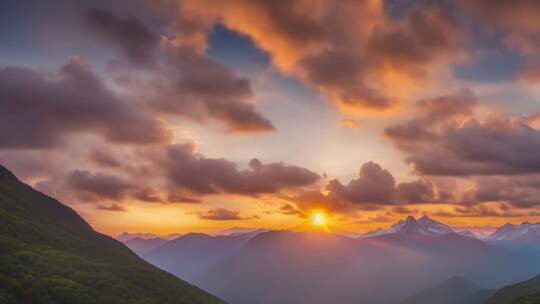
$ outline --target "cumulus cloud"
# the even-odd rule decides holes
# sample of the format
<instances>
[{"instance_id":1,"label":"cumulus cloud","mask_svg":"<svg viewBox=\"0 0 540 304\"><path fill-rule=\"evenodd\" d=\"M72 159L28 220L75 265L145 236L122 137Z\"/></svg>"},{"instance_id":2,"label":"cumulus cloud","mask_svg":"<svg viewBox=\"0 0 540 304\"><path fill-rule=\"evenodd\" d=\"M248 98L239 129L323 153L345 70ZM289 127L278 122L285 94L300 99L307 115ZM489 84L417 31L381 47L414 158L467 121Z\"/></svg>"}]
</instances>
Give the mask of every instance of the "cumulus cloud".
<instances>
[{"instance_id":1,"label":"cumulus cloud","mask_svg":"<svg viewBox=\"0 0 540 304\"><path fill-rule=\"evenodd\" d=\"M252 159L249 163L249 169L239 170L234 162L224 159L207 158L200 154L196 153L195 148L192 144L180 144L169 146L163 165L167 171L169 181L174 188L198 194L227 193L232 193L248 195L254 195L266 193L276 193L283 189L306 186L313 184L320 179L319 175L307 169L282 163L262 164L258 159Z\"/></svg>"},{"instance_id":2,"label":"cumulus cloud","mask_svg":"<svg viewBox=\"0 0 540 304\"><path fill-rule=\"evenodd\" d=\"M127 60L127 64L121 61L113 62L108 66L120 86L126 86L135 98L141 99L159 115L172 116L181 116L203 121L213 119L222 122L228 132L263 132L275 130L271 122L256 111L254 106L250 101L253 97L249 79L236 76L232 69L208 58L194 45L182 40L184 36L174 37L161 36L135 17L120 17L109 11L92 9L85 14L87 29L101 37L100 41L119 49Z\"/></svg>"},{"instance_id":3,"label":"cumulus cloud","mask_svg":"<svg viewBox=\"0 0 540 304\"><path fill-rule=\"evenodd\" d=\"M110 142L146 144L168 142L171 137L171 132L162 122L131 104L121 96L111 91L90 69L89 64L78 58L74 58L52 76L31 69L20 67L0 67L0 148L51 148L61 146L69 135L85 133L98 134Z\"/></svg>"},{"instance_id":4,"label":"cumulus cloud","mask_svg":"<svg viewBox=\"0 0 540 304\"><path fill-rule=\"evenodd\" d=\"M94 33L107 42L116 45L125 55L131 63L139 65L150 65L154 64L154 57L160 41L160 37L151 31L138 19L134 17L123 19L118 18L112 12L95 9L91 9L84 13L83 19L86 25L93 30L89 32Z\"/></svg>"},{"instance_id":5,"label":"cumulus cloud","mask_svg":"<svg viewBox=\"0 0 540 304\"><path fill-rule=\"evenodd\" d=\"M540 48L540 21L537 17L537 14L540 9L540 2L533 0L503 1L477 0L473 1L461 0L460 4L465 8L465 12L469 13L478 20L485 23L491 27L503 31L506 35L506 42L518 48L527 54L536 54Z\"/></svg>"},{"instance_id":6,"label":"cumulus cloud","mask_svg":"<svg viewBox=\"0 0 540 304\"><path fill-rule=\"evenodd\" d=\"M422 174L456 176L473 175L515 174L536 173L540 171L540 157L535 156L540 148L540 132L530 126L522 119L499 115L480 120L474 117L473 112L475 103L474 99L460 94L421 101L417 105L417 114L412 120L386 129L385 134L398 148L407 154L405 161L414 167L415 171Z\"/></svg>"},{"instance_id":7,"label":"cumulus cloud","mask_svg":"<svg viewBox=\"0 0 540 304\"><path fill-rule=\"evenodd\" d=\"M238 1L223 3L208 1L196 1L184 3L180 20L197 22L199 33L209 30L213 23L220 22L230 28L251 36L259 47L271 53L274 64L285 72L294 74L323 93L345 110L385 110L395 105L399 100L398 94L392 94L399 82L413 84L426 77L430 69L442 59L448 59L459 52L460 29L454 17L433 6L416 9L400 20L393 19L385 12L383 1L351 1L298 0L278 3L265 1Z\"/></svg>"},{"instance_id":8,"label":"cumulus cloud","mask_svg":"<svg viewBox=\"0 0 540 304\"><path fill-rule=\"evenodd\" d=\"M348 212L358 210L378 210L388 205L395 206L410 204L426 204L449 203L444 191L440 191L432 182L426 179L421 179L408 182L397 183L391 173L375 163L370 161L364 164L360 169L357 177L351 180L346 184L342 184L338 179L330 179L323 189L311 189L300 191L287 198L293 202L302 210L308 210L316 208L323 208L330 211L347 213ZM289 207L283 211L288 211Z\"/></svg>"},{"instance_id":9,"label":"cumulus cloud","mask_svg":"<svg viewBox=\"0 0 540 304\"><path fill-rule=\"evenodd\" d=\"M93 173L81 170L73 170L65 177L65 182L68 189L75 192L80 197L85 200L92 200L96 201L103 198L118 201L123 199L129 190L133 190L136 186L132 183L127 181L120 177L102 173Z\"/></svg>"},{"instance_id":10,"label":"cumulus cloud","mask_svg":"<svg viewBox=\"0 0 540 304\"><path fill-rule=\"evenodd\" d=\"M460 200L464 205L472 205L487 202L503 202L519 208L529 208L539 206L540 202L538 198L540 194L540 177L537 173L533 175L513 176L512 177L502 176L483 176L475 179L470 188L464 192Z\"/></svg>"}]
</instances>

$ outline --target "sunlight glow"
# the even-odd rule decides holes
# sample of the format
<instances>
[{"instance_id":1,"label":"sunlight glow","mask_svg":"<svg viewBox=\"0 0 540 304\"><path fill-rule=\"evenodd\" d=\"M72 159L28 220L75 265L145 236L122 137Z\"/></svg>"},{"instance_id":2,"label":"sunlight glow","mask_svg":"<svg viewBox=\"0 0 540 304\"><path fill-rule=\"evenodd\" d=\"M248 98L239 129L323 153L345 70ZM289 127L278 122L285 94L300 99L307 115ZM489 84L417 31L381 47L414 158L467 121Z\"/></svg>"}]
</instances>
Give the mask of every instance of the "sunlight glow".
<instances>
[{"instance_id":1,"label":"sunlight glow","mask_svg":"<svg viewBox=\"0 0 540 304\"><path fill-rule=\"evenodd\" d=\"M324 213L317 211L312 214L312 224L316 226L325 226L326 224L326 218L324 214Z\"/></svg>"}]
</instances>

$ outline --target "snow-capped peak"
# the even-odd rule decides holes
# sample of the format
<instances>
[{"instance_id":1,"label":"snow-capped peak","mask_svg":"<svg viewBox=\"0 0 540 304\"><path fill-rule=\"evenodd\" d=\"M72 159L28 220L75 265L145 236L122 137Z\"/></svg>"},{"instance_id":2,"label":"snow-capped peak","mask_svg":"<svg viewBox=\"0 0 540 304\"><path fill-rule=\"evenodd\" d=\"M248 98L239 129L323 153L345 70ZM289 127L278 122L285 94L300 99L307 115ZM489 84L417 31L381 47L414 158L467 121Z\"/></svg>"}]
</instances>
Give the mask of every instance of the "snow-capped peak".
<instances>
[{"instance_id":1,"label":"snow-capped peak","mask_svg":"<svg viewBox=\"0 0 540 304\"><path fill-rule=\"evenodd\" d=\"M405 220L401 220L387 229L381 229L364 234L363 237L366 238L373 237L390 234L404 233L413 234L419 234L433 236L438 236L450 234L455 233L453 229L447 225L443 224L432 219L425 215L417 220L412 216L408 216Z\"/></svg>"},{"instance_id":2,"label":"snow-capped peak","mask_svg":"<svg viewBox=\"0 0 540 304\"><path fill-rule=\"evenodd\" d=\"M536 239L540 239L540 222L534 223L523 222L522 224L516 225L511 224L507 223L499 228L491 235L486 239L492 241L500 241L521 240Z\"/></svg>"}]
</instances>

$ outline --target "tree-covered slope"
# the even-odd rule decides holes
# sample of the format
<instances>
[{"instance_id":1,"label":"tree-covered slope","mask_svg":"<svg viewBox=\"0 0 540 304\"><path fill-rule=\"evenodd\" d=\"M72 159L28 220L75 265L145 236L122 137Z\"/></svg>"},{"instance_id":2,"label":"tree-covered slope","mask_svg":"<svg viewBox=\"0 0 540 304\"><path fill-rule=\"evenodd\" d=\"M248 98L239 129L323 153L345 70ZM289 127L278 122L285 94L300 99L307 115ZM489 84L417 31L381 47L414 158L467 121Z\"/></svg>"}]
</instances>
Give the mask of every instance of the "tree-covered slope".
<instances>
[{"instance_id":1,"label":"tree-covered slope","mask_svg":"<svg viewBox=\"0 0 540 304\"><path fill-rule=\"evenodd\" d=\"M0 165L0 303L122 303L183 303L188 304L223 303L221 300L169 274L158 269L139 258L120 242L96 232L72 209L20 182L12 173Z\"/></svg>"},{"instance_id":2,"label":"tree-covered slope","mask_svg":"<svg viewBox=\"0 0 540 304\"><path fill-rule=\"evenodd\" d=\"M462 277L456 276L447 280L438 286L425 290L414 295L401 302L401 304L480 304L488 298L494 291L481 288L471 281Z\"/></svg>"},{"instance_id":3,"label":"tree-covered slope","mask_svg":"<svg viewBox=\"0 0 540 304\"><path fill-rule=\"evenodd\" d=\"M485 304L536 304L540 303L540 275L539 275L531 279L515 284L504 287L497 291Z\"/></svg>"}]
</instances>

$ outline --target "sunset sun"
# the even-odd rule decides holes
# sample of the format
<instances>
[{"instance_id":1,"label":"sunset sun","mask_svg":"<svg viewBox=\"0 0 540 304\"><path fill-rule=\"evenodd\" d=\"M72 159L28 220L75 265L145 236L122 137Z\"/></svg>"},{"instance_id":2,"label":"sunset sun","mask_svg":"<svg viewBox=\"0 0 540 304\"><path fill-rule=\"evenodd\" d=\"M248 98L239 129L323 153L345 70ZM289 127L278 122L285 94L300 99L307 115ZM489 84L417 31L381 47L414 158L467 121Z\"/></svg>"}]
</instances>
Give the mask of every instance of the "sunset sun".
<instances>
[{"instance_id":1,"label":"sunset sun","mask_svg":"<svg viewBox=\"0 0 540 304\"><path fill-rule=\"evenodd\" d=\"M319 211L314 211L311 217L311 223L315 226L325 226L326 224L326 217L324 213Z\"/></svg>"}]
</instances>

